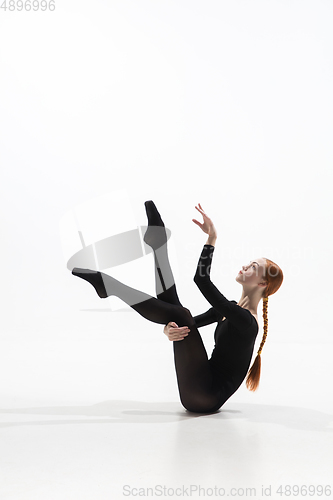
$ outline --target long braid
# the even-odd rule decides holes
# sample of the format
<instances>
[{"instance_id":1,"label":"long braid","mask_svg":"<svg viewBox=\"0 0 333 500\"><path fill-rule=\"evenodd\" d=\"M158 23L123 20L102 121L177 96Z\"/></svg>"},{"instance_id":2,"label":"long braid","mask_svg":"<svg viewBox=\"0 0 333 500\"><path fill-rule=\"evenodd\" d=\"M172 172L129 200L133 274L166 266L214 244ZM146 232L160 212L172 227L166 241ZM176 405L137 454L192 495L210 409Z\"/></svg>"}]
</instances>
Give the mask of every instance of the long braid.
<instances>
[{"instance_id":1,"label":"long braid","mask_svg":"<svg viewBox=\"0 0 333 500\"><path fill-rule=\"evenodd\" d=\"M263 309L264 331L263 336L257 355L253 364L249 371L247 376L246 383L247 388L251 391L256 391L259 385L260 376L261 370L261 353L267 337L268 327L268 317L267 313L268 305L268 297L263 297Z\"/></svg>"}]
</instances>

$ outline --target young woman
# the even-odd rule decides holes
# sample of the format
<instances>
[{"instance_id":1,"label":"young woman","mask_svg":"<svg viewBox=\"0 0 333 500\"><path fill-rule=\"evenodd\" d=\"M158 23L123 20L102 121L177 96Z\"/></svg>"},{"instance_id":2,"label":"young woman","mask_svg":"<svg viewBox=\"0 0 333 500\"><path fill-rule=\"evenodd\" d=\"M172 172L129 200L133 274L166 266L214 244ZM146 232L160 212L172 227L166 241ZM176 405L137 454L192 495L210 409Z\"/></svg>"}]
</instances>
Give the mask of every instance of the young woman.
<instances>
[{"instance_id":1,"label":"young woman","mask_svg":"<svg viewBox=\"0 0 333 500\"><path fill-rule=\"evenodd\" d=\"M178 296L167 254L167 238L163 221L153 202L148 200L145 204L148 221L148 227L143 240L154 250L156 292L157 298L127 286L105 273L88 269L74 268L71 274L81 277L91 283L100 297L105 298L111 295L116 295L149 321L166 325L164 331L173 344L175 365L180 398L183 405L188 411L199 413L211 413L217 411L239 387L245 378L249 368L258 331L257 308L259 301L263 298L264 335L254 363L248 375L246 383L249 390L254 390L258 387L260 375L260 356L267 334L267 305L268 297L277 291L283 281L283 274L280 268L269 259L259 258L242 268L235 279L243 286L242 295L239 302L227 300L211 281L210 271L217 235L213 222L205 213L200 204L195 207L203 217L203 223L192 219L208 237L201 254L194 279L195 282L212 307L208 311L200 315L193 317L188 309L182 306ZM198 329L213 322L217 322L214 338L215 347L209 360Z\"/></svg>"}]
</instances>

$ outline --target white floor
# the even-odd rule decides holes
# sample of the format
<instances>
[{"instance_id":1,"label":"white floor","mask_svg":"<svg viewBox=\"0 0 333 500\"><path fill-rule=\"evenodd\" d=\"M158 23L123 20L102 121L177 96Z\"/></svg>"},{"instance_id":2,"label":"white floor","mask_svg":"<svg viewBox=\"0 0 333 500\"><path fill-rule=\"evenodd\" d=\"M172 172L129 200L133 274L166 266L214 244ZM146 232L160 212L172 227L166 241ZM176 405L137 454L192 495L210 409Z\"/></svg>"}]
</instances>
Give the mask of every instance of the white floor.
<instances>
[{"instance_id":1,"label":"white floor","mask_svg":"<svg viewBox=\"0 0 333 500\"><path fill-rule=\"evenodd\" d=\"M149 323L130 312L105 311L77 311L63 327L58 317L51 322L41 317L34 330L8 331L1 342L0 375L1 400L0 421L1 430L0 463L1 471L0 498L20 500L104 500L140 497L152 498L183 497L197 498L227 496L261 498L285 498L276 492L279 486L306 486L311 494L310 484L318 489L313 498L320 497L320 487L332 486L333 449L332 344L289 344L267 341L262 363L262 378L259 391L253 395L243 385L215 415L194 415L185 411L179 401L173 365L172 345L163 334L161 327ZM202 330L208 350L211 346L211 330Z\"/></svg>"}]
</instances>

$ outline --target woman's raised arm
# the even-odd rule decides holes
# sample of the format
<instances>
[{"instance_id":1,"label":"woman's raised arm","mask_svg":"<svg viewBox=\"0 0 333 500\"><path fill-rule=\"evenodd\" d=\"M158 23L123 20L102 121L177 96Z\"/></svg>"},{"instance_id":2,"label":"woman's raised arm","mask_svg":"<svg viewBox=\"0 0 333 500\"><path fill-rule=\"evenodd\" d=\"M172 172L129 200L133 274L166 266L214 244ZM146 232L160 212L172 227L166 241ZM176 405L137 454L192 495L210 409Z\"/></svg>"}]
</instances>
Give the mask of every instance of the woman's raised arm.
<instances>
[{"instance_id":1,"label":"woman's raised arm","mask_svg":"<svg viewBox=\"0 0 333 500\"><path fill-rule=\"evenodd\" d=\"M202 208L201 204L199 203L195 208L200 212L203 218L203 223L201 223L195 219L191 220L202 229L202 231L208 235L208 238L206 244L210 245L215 246L216 241L217 237L217 232L214 225L212 221L206 214Z\"/></svg>"},{"instance_id":2,"label":"woman's raised arm","mask_svg":"<svg viewBox=\"0 0 333 500\"><path fill-rule=\"evenodd\" d=\"M244 308L244 304L238 305L233 301L229 301L216 287L211 281L210 275L212 259L215 248L215 244L217 236L216 230L212 221L205 213L200 204L195 208L203 215L203 224L194 219L191 219L208 235L208 239L202 251L194 277L194 281L211 306L221 315L229 319L238 329L245 329L250 326L253 318L251 313Z\"/></svg>"}]
</instances>

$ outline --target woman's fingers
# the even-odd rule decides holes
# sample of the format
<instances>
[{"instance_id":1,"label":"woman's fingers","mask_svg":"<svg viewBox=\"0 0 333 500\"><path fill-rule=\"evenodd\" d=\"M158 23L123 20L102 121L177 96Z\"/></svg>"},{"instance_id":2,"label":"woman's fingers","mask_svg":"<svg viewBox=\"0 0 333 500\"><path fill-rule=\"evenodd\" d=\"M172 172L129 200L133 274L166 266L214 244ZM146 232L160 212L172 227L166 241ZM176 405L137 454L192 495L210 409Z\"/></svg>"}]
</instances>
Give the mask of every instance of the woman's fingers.
<instances>
[{"instance_id":1,"label":"woman's fingers","mask_svg":"<svg viewBox=\"0 0 333 500\"><path fill-rule=\"evenodd\" d=\"M212 222L211 221L211 220L205 213L202 208L199 208L196 206L195 208L200 212L204 219L205 220ZM200 204L198 205L201 207Z\"/></svg>"},{"instance_id":2,"label":"woman's fingers","mask_svg":"<svg viewBox=\"0 0 333 500\"><path fill-rule=\"evenodd\" d=\"M186 327L172 328L169 329L169 334L168 336L170 341L179 341L184 339L188 334L190 330L187 326Z\"/></svg>"},{"instance_id":3,"label":"woman's fingers","mask_svg":"<svg viewBox=\"0 0 333 500\"><path fill-rule=\"evenodd\" d=\"M196 219L192 219L192 221L196 224L201 228L202 228L202 224L198 221Z\"/></svg>"},{"instance_id":4,"label":"woman's fingers","mask_svg":"<svg viewBox=\"0 0 333 500\"><path fill-rule=\"evenodd\" d=\"M194 207L203 215L204 213L202 209L197 206Z\"/></svg>"},{"instance_id":5,"label":"woman's fingers","mask_svg":"<svg viewBox=\"0 0 333 500\"><path fill-rule=\"evenodd\" d=\"M188 327L183 327L181 328L170 328L170 334L174 334L179 335L179 334L188 333L190 331Z\"/></svg>"},{"instance_id":6,"label":"woman's fingers","mask_svg":"<svg viewBox=\"0 0 333 500\"><path fill-rule=\"evenodd\" d=\"M202 212L205 213L203 208L202 207L200 203L198 203L198 205Z\"/></svg>"},{"instance_id":7,"label":"woman's fingers","mask_svg":"<svg viewBox=\"0 0 333 500\"><path fill-rule=\"evenodd\" d=\"M201 213L206 216L205 212L200 203L199 202L197 207L196 205L197 210Z\"/></svg>"},{"instance_id":8,"label":"woman's fingers","mask_svg":"<svg viewBox=\"0 0 333 500\"><path fill-rule=\"evenodd\" d=\"M201 209L203 208L198 208L198 206L195 206L196 209L204 216L205 216L205 214L203 210Z\"/></svg>"},{"instance_id":9,"label":"woman's fingers","mask_svg":"<svg viewBox=\"0 0 333 500\"><path fill-rule=\"evenodd\" d=\"M170 341L180 341L185 339L183 338L186 338L188 334L186 334L182 336L172 337L169 338Z\"/></svg>"}]
</instances>

